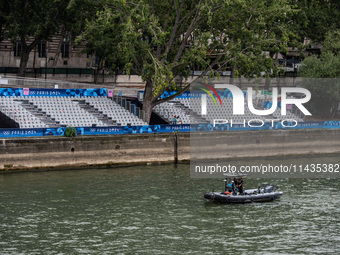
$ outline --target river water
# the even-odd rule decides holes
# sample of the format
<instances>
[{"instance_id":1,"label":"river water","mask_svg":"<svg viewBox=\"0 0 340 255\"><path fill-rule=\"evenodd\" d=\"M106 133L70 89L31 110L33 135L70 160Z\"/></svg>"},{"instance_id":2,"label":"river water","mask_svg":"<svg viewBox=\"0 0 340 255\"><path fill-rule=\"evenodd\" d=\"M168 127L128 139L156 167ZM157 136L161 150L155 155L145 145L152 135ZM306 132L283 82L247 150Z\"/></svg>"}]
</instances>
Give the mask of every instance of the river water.
<instances>
[{"instance_id":1,"label":"river water","mask_svg":"<svg viewBox=\"0 0 340 255\"><path fill-rule=\"evenodd\" d=\"M0 175L0 254L231 254L339 254L340 246L340 179L281 179L270 182L279 185L284 194L281 200L263 204L217 205L204 200L203 193L215 189L223 189L223 181L218 179L190 179L189 165L182 164L176 167L172 165L127 167L121 168L24 173ZM253 188L262 180L256 179L248 179L244 188Z\"/></svg>"}]
</instances>

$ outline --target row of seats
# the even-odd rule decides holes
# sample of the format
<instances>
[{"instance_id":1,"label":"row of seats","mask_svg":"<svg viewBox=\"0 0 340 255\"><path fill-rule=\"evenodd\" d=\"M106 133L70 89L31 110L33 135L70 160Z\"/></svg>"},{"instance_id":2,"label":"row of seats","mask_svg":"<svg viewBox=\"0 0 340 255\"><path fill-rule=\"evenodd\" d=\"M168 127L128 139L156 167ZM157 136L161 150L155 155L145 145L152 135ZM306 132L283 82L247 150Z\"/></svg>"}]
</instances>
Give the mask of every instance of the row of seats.
<instances>
[{"instance_id":1,"label":"row of seats","mask_svg":"<svg viewBox=\"0 0 340 255\"><path fill-rule=\"evenodd\" d=\"M92 125L101 126L108 126L104 122L100 120L87 111L80 107L78 101L74 101L74 98L68 97L62 97L34 98L34 97L29 100L33 103L33 105L40 109L52 118L53 120L61 125L82 126L94 126Z\"/></svg>"},{"instance_id":2,"label":"row of seats","mask_svg":"<svg viewBox=\"0 0 340 255\"><path fill-rule=\"evenodd\" d=\"M48 127L42 120L38 118L22 106L21 102L17 101L14 101L14 98L10 97L4 97L6 98L1 98L0 103L0 111L15 121L19 124L21 128L41 128Z\"/></svg>"},{"instance_id":3,"label":"row of seats","mask_svg":"<svg viewBox=\"0 0 340 255\"><path fill-rule=\"evenodd\" d=\"M176 118L178 123L185 124L190 124L190 114L187 113L185 109L181 108L181 106L177 104L175 103L177 102L166 102L155 106L153 110L158 114L160 115L170 123L174 123L174 118Z\"/></svg>"},{"instance_id":4,"label":"row of seats","mask_svg":"<svg viewBox=\"0 0 340 255\"><path fill-rule=\"evenodd\" d=\"M10 97L0 97L0 111L7 115L19 124L21 128L45 128L57 126L95 126L106 126L119 125L123 126L130 125L146 125L147 123L143 121L136 116L130 113L122 107L114 102L110 99L105 97L44 97L39 96L37 97L32 96L26 97L16 96Z\"/></svg>"},{"instance_id":5,"label":"row of seats","mask_svg":"<svg viewBox=\"0 0 340 255\"><path fill-rule=\"evenodd\" d=\"M294 119L300 122L304 121L302 117L298 116L288 109L285 117L281 116L281 111L278 107L273 114L264 116L257 115L253 113L248 109L247 104L245 104L244 109L244 115L235 115L233 112L233 98L221 98L222 106L217 98L214 102L213 98L207 97L207 110L205 115L202 115L202 99L198 97L196 98L175 98L173 101L177 103L166 102L158 105L154 107L154 111L169 121L172 121L173 115L179 116L184 120L186 120L182 122L185 124L189 123L194 123L192 117L190 122L190 114L180 110L182 108L178 105L182 105L187 108L192 110L196 114L211 123L216 119L232 119L236 121L241 121L245 119L260 119L264 120L273 119ZM263 106L263 99L253 101L254 108L259 109Z\"/></svg>"},{"instance_id":6,"label":"row of seats","mask_svg":"<svg viewBox=\"0 0 340 255\"><path fill-rule=\"evenodd\" d=\"M108 98L103 98L105 97L99 98L88 97L84 98L85 102L100 112L104 114L114 121L119 125L123 126L130 125L134 126L139 125L147 125L147 123L142 120L119 105L115 102Z\"/></svg>"}]
</instances>

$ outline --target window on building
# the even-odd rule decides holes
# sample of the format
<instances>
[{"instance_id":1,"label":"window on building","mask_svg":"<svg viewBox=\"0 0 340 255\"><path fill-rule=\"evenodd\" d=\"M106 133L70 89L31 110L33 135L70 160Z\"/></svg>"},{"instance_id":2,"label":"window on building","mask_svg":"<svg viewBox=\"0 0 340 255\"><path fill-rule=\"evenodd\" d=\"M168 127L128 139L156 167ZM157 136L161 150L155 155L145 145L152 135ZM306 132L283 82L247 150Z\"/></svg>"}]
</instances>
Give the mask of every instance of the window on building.
<instances>
[{"instance_id":1,"label":"window on building","mask_svg":"<svg viewBox=\"0 0 340 255\"><path fill-rule=\"evenodd\" d=\"M22 48L21 41L17 41L14 46L14 56L17 57L21 56L21 52Z\"/></svg>"},{"instance_id":2,"label":"window on building","mask_svg":"<svg viewBox=\"0 0 340 255\"><path fill-rule=\"evenodd\" d=\"M38 54L40 58L46 58L46 42L42 41L44 42L40 42L38 45Z\"/></svg>"},{"instance_id":3,"label":"window on building","mask_svg":"<svg viewBox=\"0 0 340 255\"><path fill-rule=\"evenodd\" d=\"M61 47L62 58L69 58L69 42L63 42L62 46Z\"/></svg>"}]
</instances>

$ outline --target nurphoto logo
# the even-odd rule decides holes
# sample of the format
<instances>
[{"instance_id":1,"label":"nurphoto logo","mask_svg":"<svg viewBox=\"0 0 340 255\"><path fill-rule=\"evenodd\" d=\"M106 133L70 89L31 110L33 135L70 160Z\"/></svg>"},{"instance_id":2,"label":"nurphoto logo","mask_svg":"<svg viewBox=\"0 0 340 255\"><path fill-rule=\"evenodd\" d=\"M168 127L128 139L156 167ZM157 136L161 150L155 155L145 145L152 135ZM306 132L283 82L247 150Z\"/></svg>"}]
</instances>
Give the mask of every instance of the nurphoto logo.
<instances>
[{"instance_id":1,"label":"nurphoto logo","mask_svg":"<svg viewBox=\"0 0 340 255\"><path fill-rule=\"evenodd\" d=\"M307 102L311 99L311 95L310 91L304 88L290 87L281 87L281 115L286 117L287 113L288 104L290 108L294 105L305 115L313 115L302 105ZM214 87L204 84L209 89L214 92L219 100L222 107L222 102L219 95L215 89L228 89L232 94L233 111L233 115L245 115L244 104L245 106L245 97L243 91L235 85L225 84L215 84ZM247 103L249 111L253 114L259 116L266 116L274 113L278 106L278 88L274 87L272 89L272 103L270 109L264 109L260 110L255 108L253 104L253 88L248 86L246 96L247 94ZM216 102L213 95L206 89L200 89L208 93L201 95L201 103L202 107L201 112L202 115L207 115L207 98L207 94L214 100L216 106ZM248 121L248 125L254 127L259 127L263 125L265 121L259 119ZM232 126L232 120L222 119L213 119L213 125L230 123ZM306 96L302 98L288 98L288 93L298 93ZM294 124L290 125L292 127L297 125L297 121L293 119L289 119L285 120L280 121L284 127L286 122L294 122ZM253 122L261 123L260 124L252 125ZM273 126L274 121L275 120L271 120ZM246 121L244 120L244 125Z\"/></svg>"}]
</instances>

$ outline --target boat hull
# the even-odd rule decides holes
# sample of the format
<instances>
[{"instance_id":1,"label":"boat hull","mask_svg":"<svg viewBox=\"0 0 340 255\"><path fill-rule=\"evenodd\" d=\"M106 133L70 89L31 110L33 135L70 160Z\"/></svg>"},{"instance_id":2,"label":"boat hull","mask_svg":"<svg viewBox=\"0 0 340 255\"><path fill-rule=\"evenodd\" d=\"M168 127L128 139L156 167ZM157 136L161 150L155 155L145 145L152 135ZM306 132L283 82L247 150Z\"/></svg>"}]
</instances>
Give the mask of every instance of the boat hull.
<instances>
[{"instance_id":1,"label":"boat hull","mask_svg":"<svg viewBox=\"0 0 340 255\"><path fill-rule=\"evenodd\" d=\"M223 193L215 192L209 192L204 194L204 197L212 202L217 203L224 203L222 204L231 203L243 203L264 202L268 202L273 201L280 198L282 196L283 192L274 192L258 194L242 195L228 195Z\"/></svg>"}]
</instances>

